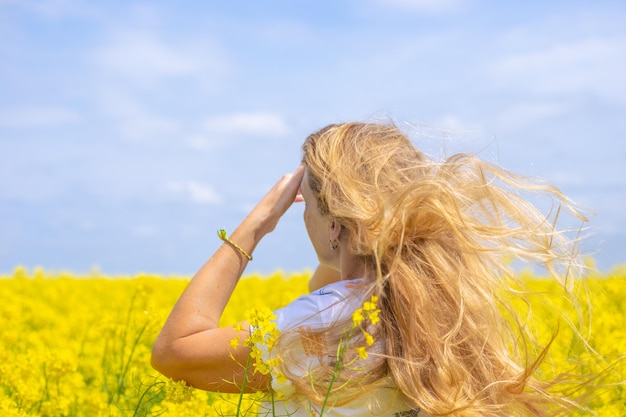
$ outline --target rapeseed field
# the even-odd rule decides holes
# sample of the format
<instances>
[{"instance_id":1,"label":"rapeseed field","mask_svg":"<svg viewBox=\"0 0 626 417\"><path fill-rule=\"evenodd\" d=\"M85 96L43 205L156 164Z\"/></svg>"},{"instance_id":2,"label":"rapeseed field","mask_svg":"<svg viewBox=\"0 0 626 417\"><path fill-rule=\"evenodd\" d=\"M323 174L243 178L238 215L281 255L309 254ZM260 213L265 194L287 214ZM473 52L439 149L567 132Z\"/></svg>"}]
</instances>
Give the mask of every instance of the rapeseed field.
<instances>
[{"instance_id":1,"label":"rapeseed field","mask_svg":"<svg viewBox=\"0 0 626 417\"><path fill-rule=\"evenodd\" d=\"M35 416L39 417L226 416L252 414L256 411L257 396L220 395L192 389L159 376L150 366L150 347L174 304L190 277L168 277L143 274L130 277L103 276L96 271L88 275L65 273L50 273L38 268L31 271L19 266L13 273L0 278L0 417ZM588 405L599 416L626 416L626 370L621 359L626 352L626 268L617 268L612 274L590 274L572 285L579 287L582 301L577 307L559 294L553 282L525 272L522 277L535 296L530 297L534 312L528 321L540 343L549 341L558 329L558 335L540 372L574 369L578 372L592 374L604 369L602 380ZM224 325L244 319L247 310L254 307L277 309L306 291L310 272L288 274L277 272L269 276L247 275L242 278L223 317ZM577 338L568 323L580 329L588 341L587 347ZM519 301L515 307L524 310L527 305Z\"/></svg>"}]
</instances>

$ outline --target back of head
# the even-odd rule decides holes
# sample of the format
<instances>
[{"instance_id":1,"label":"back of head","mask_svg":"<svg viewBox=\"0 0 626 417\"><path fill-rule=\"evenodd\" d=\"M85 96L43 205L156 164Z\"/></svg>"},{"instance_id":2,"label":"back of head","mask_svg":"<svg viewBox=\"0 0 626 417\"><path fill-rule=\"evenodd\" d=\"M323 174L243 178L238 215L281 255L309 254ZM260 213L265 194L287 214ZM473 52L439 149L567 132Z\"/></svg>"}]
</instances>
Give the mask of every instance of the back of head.
<instances>
[{"instance_id":1,"label":"back of head","mask_svg":"<svg viewBox=\"0 0 626 417\"><path fill-rule=\"evenodd\" d=\"M546 394L544 385L536 383L523 364L525 352L510 352L524 329L508 327L517 321L503 318L499 289L506 289L502 277L510 272L502 257L507 256L544 263L552 273L554 264L571 260L569 241L554 229L555 219L548 218L521 196L520 190L548 194L578 215L557 188L525 179L466 154L455 155L442 162L435 162L416 149L408 137L393 124L363 123L346 123L328 126L308 137L303 146L303 161L308 170L309 184L317 198L322 213L333 217L349 231L348 249L368 266L372 288L380 298L381 320L377 335L386 339L387 369L396 385L418 406L432 414L446 414L463 409L464 416L527 415L542 415L542 405L547 413L568 402Z\"/></svg>"},{"instance_id":2,"label":"back of head","mask_svg":"<svg viewBox=\"0 0 626 417\"><path fill-rule=\"evenodd\" d=\"M336 219L349 230L351 249L354 254L360 255L372 262L382 241L393 241L394 237L383 235L383 230L388 228L387 222L396 209L388 205L394 196L409 184L424 178L429 166L427 158L413 146L405 134L392 124L359 123L354 122L337 125L330 125L308 137L303 146L304 153L303 160L308 169L309 184L316 195L322 214L329 215Z\"/></svg>"}]
</instances>

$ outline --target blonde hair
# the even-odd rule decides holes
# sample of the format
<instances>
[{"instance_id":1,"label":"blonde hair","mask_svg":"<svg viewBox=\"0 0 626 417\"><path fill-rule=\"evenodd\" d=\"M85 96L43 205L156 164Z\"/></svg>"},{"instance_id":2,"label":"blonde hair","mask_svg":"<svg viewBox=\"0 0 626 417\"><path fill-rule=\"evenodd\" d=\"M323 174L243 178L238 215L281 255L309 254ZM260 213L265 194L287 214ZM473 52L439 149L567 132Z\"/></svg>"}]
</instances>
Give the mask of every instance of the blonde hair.
<instances>
[{"instance_id":1,"label":"blonde hair","mask_svg":"<svg viewBox=\"0 0 626 417\"><path fill-rule=\"evenodd\" d=\"M564 280L571 276L571 263L575 258L575 242L554 227L562 207L583 222L587 220L555 187L518 176L468 154L459 154L437 163L415 148L407 136L392 123L345 123L326 127L308 137L303 146L303 161L308 170L309 184L317 199L322 214L331 216L349 231L349 251L362 258L369 271L370 291L379 295L380 320L375 337L385 339L385 360L378 362L365 386L387 375L415 406L432 415L469 416L552 416L575 406L568 397L551 390L560 381L540 381L533 374L549 348L531 352L528 347L530 338L522 322L502 300L502 291L509 289L508 278L513 276L504 256L543 264L554 277ZM522 196L526 192L545 194L557 202L548 217ZM308 380L297 386L302 391L310 390Z\"/></svg>"}]
</instances>

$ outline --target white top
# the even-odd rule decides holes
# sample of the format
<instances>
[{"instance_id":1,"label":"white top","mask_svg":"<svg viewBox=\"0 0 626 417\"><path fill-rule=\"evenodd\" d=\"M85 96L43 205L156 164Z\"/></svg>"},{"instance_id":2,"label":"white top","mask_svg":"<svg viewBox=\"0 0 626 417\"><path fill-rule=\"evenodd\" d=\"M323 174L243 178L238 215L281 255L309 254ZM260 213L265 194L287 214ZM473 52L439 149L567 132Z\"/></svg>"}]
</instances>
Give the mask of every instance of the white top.
<instances>
[{"instance_id":1,"label":"white top","mask_svg":"<svg viewBox=\"0 0 626 417\"><path fill-rule=\"evenodd\" d=\"M336 347L332 348L325 354L320 351L323 343L316 343L319 339L319 334L312 331L326 328L336 322L347 319L351 321L352 313L358 308L363 306L363 299L354 294L360 280L347 280L333 283L310 294L300 297L285 307L275 312L277 329L283 334L288 331L295 335L293 345L286 354L290 359L289 363L295 363L300 371L295 371L291 366L290 371L305 376L307 369L315 368L323 361L336 360ZM351 416L412 417L427 417L425 413L408 405L405 397L396 387L376 387L347 404L325 409L324 415L330 417ZM258 415L302 417L319 416L321 407L312 403L305 397L295 394L290 381L278 383L276 369L272 369L272 390L288 399L275 400L273 406L269 401L261 404ZM381 339L368 348L368 352L384 352L384 346ZM274 356L263 345L256 345L262 351L262 359L266 362ZM372 354L366 359L358 359L360 367L381 359Z\"/></svg>"}]
</instances>

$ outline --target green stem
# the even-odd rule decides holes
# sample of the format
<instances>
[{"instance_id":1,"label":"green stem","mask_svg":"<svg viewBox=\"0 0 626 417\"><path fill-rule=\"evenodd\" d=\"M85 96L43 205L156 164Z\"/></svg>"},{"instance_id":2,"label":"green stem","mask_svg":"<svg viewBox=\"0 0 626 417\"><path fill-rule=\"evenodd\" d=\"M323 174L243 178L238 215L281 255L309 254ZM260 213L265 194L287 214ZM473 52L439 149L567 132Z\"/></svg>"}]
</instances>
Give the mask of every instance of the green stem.
<instances>
[{"instance_id":1,"label":"green stem","mask_svg":"<svg viewBox=\"0 0 626 417\"><path fill-rule=\"evenodd\" d=\"M132 345L130 352L121 372L118 377L118 399L125 389L125 378L130 366L135 351L138 345L140 340L148 325L148 323L145 323L138 333Z\"/></svg>"},{"instance_id":2,"label":"green stem","mask_svg":"<svg viewBox=\"0 0 626 417\"><path fill-rule=\"evenodd\" d=\"M329 385L320 412L319 417L323 417L323 414L326 408L327 403L334 383L338 375L342 368L343 357L345 350L347 342L345 343L340 339L337 356L337 361L335 365L333 373L329 382ZM353 328L348 335L347 340L351 340L350 339L354 330Z\"/></svg>"},{"instance_id":3,"label":"green stem","mask_svg":"<svg viewBox=\"0 0 626 417\"><path fill-rule=\"evenodd\" d=\"M328 390L324 399L324 401L322 407L320 411L319 417L322 417L325 410L328 399L330 395L331 390L337 375L337 364L334 372L329 383L329 385Z\"/></svg>"},{"instance_id":4,"label":"green stem","mask_svg":"<svg viewBox=\"0 0 626 417\"><path fill-rule=\"evenodd\" d=\"M142 393L139 399L136 407L133 414L133 417L137 416L141 406L144 398L149 391L154 387L158 385L163 384L163 382L155 382L146 388Z\"/></svg>"},{"instance_id":5,"label":"green stem","mask_svg":"<svg viewBox=\"0 0 626 417\"><path fill-rule=\"evenodd\" d=\"M244 376L242 384L238 401L236 417L240 416L242 401L243 403L243 397L245 390L248 378L248 372L251 360L251 355L248 355L248 356L245 368Z\"/></svg>"}]
</instances>

